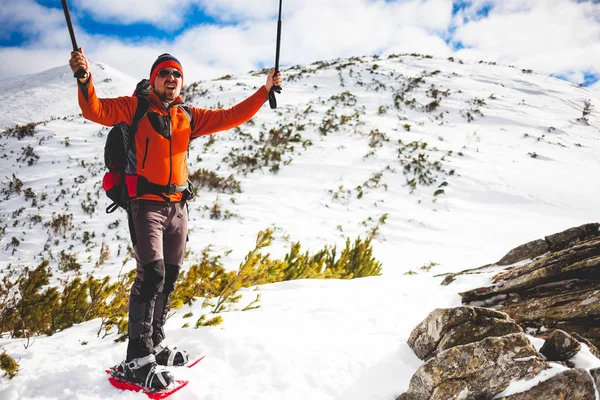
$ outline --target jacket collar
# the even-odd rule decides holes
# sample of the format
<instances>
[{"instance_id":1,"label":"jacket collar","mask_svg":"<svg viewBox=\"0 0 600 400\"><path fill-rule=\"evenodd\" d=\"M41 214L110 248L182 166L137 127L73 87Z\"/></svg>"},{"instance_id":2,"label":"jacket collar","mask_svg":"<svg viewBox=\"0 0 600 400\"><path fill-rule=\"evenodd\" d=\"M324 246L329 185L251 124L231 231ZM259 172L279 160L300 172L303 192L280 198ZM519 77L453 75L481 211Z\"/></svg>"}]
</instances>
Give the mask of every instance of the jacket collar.
<instances>
[{"instance_id":1,"label":"jacket collar","mask_svg":"<svg viewBox=\"0 0 600 400\"><path fill-rule=\"evenodd\" d=\"M150 93L148 97L149 102L158 108L162 108L166 110L167 108L160 98L158 96L154 91L150 91ZM183 99L179 96L179 97L169 105L169 108L183 103Z\"/></svg>"}]
</instances>

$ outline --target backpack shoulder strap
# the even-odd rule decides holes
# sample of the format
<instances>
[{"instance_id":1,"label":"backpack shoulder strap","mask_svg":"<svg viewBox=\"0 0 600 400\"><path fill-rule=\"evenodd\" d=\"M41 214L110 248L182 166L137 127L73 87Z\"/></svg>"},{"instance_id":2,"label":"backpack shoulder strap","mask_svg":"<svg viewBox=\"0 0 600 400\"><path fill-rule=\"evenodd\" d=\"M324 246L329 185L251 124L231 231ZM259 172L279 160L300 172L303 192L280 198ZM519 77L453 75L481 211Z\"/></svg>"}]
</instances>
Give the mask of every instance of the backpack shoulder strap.
<instances>
[{"instance_id":1,"label":"backpack shoulder strap","mask_svg":"<svg viewBox=\"0 0 600 400\"><path fill-rule=\"evenodd\" d=\"M179 106L184 112L190 123L190 126L192 131L194 130L194 126L193 115L191 111L190 107L184 104L180 104Z\"/></svg>"},{"instance_id":2,"label":"backpack shoulder strap","mask_svg":"<svg viewBox=\"0 0 600 400\"><path fill-rule=\"evenodd\" d=\"M143 96L137 96L138 102L134 116L131 126L131 132L135 132L137 130L137 126L140 120L145 116L149 109L149 102L147 98Z\"/></svg>"}]
</instances>

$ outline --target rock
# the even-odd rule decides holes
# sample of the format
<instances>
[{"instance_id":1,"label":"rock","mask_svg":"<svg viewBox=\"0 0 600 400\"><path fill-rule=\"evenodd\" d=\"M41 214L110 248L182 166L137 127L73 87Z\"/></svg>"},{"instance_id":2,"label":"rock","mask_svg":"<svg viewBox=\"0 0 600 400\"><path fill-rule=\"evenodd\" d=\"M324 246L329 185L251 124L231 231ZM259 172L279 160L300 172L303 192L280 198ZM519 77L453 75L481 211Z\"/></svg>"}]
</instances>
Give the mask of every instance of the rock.
<instances>
[{"instance_id":1,"label":"rock","mask_svg":"<svg viewBox=\"0 0 600 400\"><path fill-rule=\"evenodd\" d=\"M600 389L600 368L597 368L589 370L589 372L596 385L596 387L599 387Z\"/></svg>"},{"instance_id":2,"label":"rock","mask_svg":"<svg viewBox=\"0 0 600 400\"><path fill-rule=\"evenodd\" d=\"M454 347L440 352L420 366L411 379L408 391L398 398L403 400L424 399L427 395L429 400L449 400L454 399L468 400L489 399L506 388L512 380L531 379L547 366L535 349L529 342L523 333L515 333L499 337L490 337L476 342Z\"/></svg>"},{"instance_id":3,"label":"rock","mask_svg":"<svg viewBox=\"0 0 600 400\"><path fill-rule=\"evenodd\" d=\"M596 400L596 393L593 381L587 370L579 368L577 369L569 369L545 381L541 382L527 391L499 398L498 400Z\"/></svg>"},{"instance_id":4,"label":"rock","mask_svg":"<svg viewBox=\"0 0 600 400\"><path fill-rule=\"evenodd\" d=\"M429 396L428 395L420 394L414 394L404 393L395 399L398 400L429 400Z\"/></svg>"},{"instance_id":5,"label":"rock","mask_svg":"<svg viewBox=\"0 0 600 400\"><path fill-rule=\"evenodd\" d=\"M581 343L584 343L589 349L591 354L595 356L596 358L600 359L600 352L596 346L586 338L575 332L572 332L571 335L572 336Z\"/></svg>"},{"instance_id":6,"label":"rock","mask_svg":"<svg viewBox=\"0 0 600 400\"><path fill-rule=\"evenodd\" d=\"M486 308L478 307L463 306L449 309L437 309L431 312L411 333L407 343L420 359L427 359L437 352L456 346L475 342L491 336L501 336L512 333L517 333L523 331L507 314Z\"/></svg>"},{"instance_id":7,"label":"rock","mask_svg":"<svg viewBox=\"0 0 600 400\"><path fill-rule=\"evenodd\" d=\"M495 285L485 289L489 290L482 292L482 288L460 293L464 301L483 300L490 297L513 292L520 293L552 282L565 282L578 278L585 279L596 276L600 273L600 238L594 238L569 248L537 259L526 265L509 269L498 274L492 278Z\"/></svg>"},{"instance_id":8,"label":"rock","mask_svg":"<svg viewBox=\"0 0 600 400\"><path fill-rule=\"evenodd\" d=\"M557 329L550 334L539 352L545 356L548 361L566 361L572 358L581 348L581 344L574 338L566 332Z\"/></svg>"},{"instance_id":9,"label":"rock","mask_svg":"<svg viewBox=\"0 0 600 400\"><path fill-rule=\"evenodd\" d=\"M581 348L581 343L585 343L593 354L600 358L597 347L600 342L600 272L600 224L592 223L569 229L523 245L512 250L497 263L449 275L443 284L450 284L456 275L486 272L500 265L510 265L522 260L533 259L529 263L510 267L492 277L492 285L460 293L466 306L447 309L436 309L411 332L408 343L419 358L426 360L412 376L408 390L396 400L489 400L508 387L511 382L531 379L547 368L548 364L529 342L523 331L549 334L541 350L547 359L566 366L573 366L571 359ZM600 388L600 368L589 371L582 369L567 369L524 392L505 396L500 400L596 400L596 385Z\"/></svg>"},{"instance_id":10,"label":"rock","mask_svg":"<svg viewBox=\"0 0 600 400\"><path fill-rule=\"evenodd\" d=\"M551 235L545 237L545 241L548 243L550 251L559 251L571 246L576 243L587 239L591 237L598 237L600 234L600 223L589 223L581 226L568 229L562 232Z\"/></svg>"},{"instance_id":11,"label":"rock","mask_svg":"<svg viewBox=\"0 0 600 400\"><path fill-rule=\"evenodd\" d=\"M600 236L598 232L598 224L588 224L546 237L551 249L560 249L538 258L528 264L510 268L495 275L492 279L493 285L470 290L460 294L464 304L485 305L507 314L524 329L531 333L553 330L559 328L567 332L575 332L589 339L597 348L600 344L600 327L596 322L600 317Z\"/></svg>"},{"instance_id":12,"label":"rock","mask_svg":"<svg viewBox=\"0 0 600 400\"><path fill-rule=\"evenodd\" d=\"M543 239L538 239L517 247L508 252L501 260L496 263L498 265L509 265L524 260L533 259L549 251L559 251L573 245L573 244L591 237L599 235L600 223L590 223L577 227L571 228L562 232L547 236Z\"/></svg>"},{"instance_id":13,"label":"rock","mask_svg":"<svg viewBox=\"0 0 600 400\"><path fill-rule=\"evenodd\" d=\"M513 264L520 261L528 259L533 259L537 257L542 255L548 251L550 247L546 241L541 239L538 239L517 247L505 255L501 260L496 263L499 265L508 265Z\"/></svg>"}]
</instances>

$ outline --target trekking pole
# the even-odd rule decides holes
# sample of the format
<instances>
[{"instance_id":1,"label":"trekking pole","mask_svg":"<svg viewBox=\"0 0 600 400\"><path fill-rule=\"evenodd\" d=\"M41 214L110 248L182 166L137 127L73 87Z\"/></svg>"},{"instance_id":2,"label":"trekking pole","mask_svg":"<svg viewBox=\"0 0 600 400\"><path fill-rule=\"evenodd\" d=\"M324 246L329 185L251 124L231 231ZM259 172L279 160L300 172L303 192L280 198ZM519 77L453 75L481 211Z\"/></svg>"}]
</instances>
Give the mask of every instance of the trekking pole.
<instances>
[{"instance_id":1,"label":"trekking pole","mask_svg":"<svg viewBox=\"0 0 600 400\"><path fill-rule=\"evenodd\" d=\"M73 51L79 51L79 48L76 42L75 36L72 24L68 7L66 0L61 0L63 9L65 16L73 47ZM81 67L75 72L74 77L77 78L81 78L85 77L86 73Z\"/></svg>"},{"instance_id":2,"label":"trekking pole","mask_svg":"<svg viewBox=\"0 0 600 400\"><path fill-rule=\"evenodd\" d=\"M281 27L282 23L281 19L282 1L283 0L279 0L279 13L277 29L277 37L276 50L275 67L274 76L276 76L279 72L280 43L281 41ZM270 91L268 96L271 109L276 109L277 105L275 93L281 93L282 88L278 86L273 86Z\"/></svg>"}]
</instances>

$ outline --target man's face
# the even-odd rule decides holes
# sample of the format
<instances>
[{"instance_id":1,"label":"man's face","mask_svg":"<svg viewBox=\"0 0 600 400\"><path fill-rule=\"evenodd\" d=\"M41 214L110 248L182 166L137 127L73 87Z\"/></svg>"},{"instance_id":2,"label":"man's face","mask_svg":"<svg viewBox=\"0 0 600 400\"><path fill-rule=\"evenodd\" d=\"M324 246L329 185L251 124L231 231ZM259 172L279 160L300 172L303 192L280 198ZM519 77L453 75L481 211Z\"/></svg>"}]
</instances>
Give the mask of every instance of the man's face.
<instances>
[{"instance_id":1,"label":"man's face","mask_svg":"<svg viewBox=\"0 0 600 400\"><path fill-rule=\"evenodd\" d=\"M174 101L180 94L182 87L182 77L177 69L172 67L167 67L160 70L157 75L154 84L154 90L161 100L170 103ZM180 76L176 78L172 73L178 74ZM170 73L166 76L162 76L167 73L162 71L167 71Z\"/></svg>"}]
</instances>

